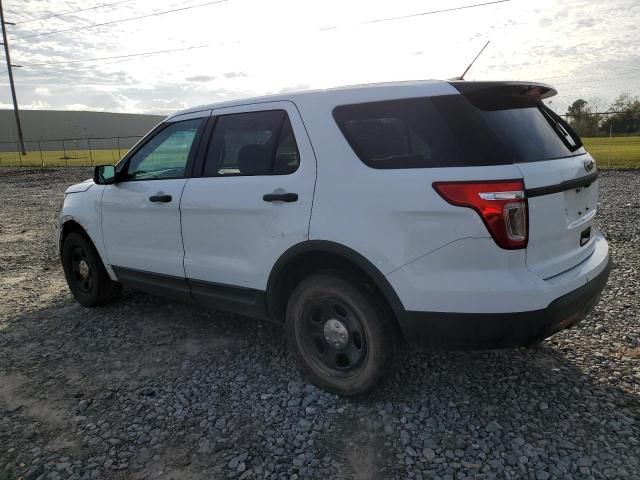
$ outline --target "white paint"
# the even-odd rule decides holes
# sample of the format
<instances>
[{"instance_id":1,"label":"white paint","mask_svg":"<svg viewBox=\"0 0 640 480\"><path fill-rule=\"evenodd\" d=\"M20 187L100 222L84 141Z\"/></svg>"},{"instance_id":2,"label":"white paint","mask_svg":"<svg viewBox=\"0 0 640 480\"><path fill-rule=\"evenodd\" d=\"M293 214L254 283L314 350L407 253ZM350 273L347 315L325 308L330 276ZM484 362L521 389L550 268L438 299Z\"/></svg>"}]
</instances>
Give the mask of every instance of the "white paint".
<instances>
[{"instance_id":1,"label":"white paint","mask_svg":"<svg viewBox=\"0 0 640 480\"><path fill-rule=\"evenodd\" d=\"M609 249L603 237L594 231L589 246L578 248L579 233L592 219L577 225L573 210L578 204L564 194L530 198L530 247L526 250L504 250L498 247L474 210L449 205L431 188L434 181L523 179L528 189L584 176L583 156L528 164L474 167L379 170L368 167L358 159L339 130L330 112L340 104L456 93L446 82L412 82L309 92L211 105L176 114L172 119L207 115L210 107L214 115L284 108L290 117L301 156L300 168L292 175L217 177L174 180L132 181L105 187L102 199L102 230L104 237L100 237L97 187L68 195L61 215L73 214L91 233L106 264L160 273L190 278L235 286L265 289L273 265L288 248L307 239L333 241L357 251L385 274L407 310L490 313L537 310L586 283L606 267ZM261 197L278 189L299 194L298 203L267 203ZM147 197L161 191L182 199L180 204L150 204ZM597 181L587 189L587 204L597 204Z\"/></svg>"}]
</instances>

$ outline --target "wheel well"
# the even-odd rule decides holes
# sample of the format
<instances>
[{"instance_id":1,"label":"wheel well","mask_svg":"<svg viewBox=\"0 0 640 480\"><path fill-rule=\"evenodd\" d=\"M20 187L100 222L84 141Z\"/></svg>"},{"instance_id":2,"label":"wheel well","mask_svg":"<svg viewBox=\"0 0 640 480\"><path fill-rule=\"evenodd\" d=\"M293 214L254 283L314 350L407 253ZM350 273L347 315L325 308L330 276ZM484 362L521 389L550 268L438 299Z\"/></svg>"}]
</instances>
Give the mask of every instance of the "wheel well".
<instances>
[{"instance_id":1,"label":"wheel well","mask_svg":"<svg viewBox=\"0 0 640 480\"><path fill-rule=\"evenodd\" d=\"M311 275L321 272L334 272L344 276L377 297L397 322L397 311L399 300L385 279L384 285L380 285L381 281L378 277L377 281L362 267L355 262L338 253L323 251L308 251L297 255L287 261L276 273L274 279L270 279L267 294L268 308L272 318L277 321L284 321L288 299L291 293L300 282ZM380 272L379 275L384 278Z\"/></svg>"},{"instance_id":2,"label":"wheel well","mask_svg":"<svg viewBox=\"0 0 640 480\"><path fill-rule=\"evenodd\" d=\"M67 235L73 232L77 233L83 236L93 245L93 242L87 233L81 225L74 220L68 220L63 223L60 238L60 245L59 245L61 252L62 250L63 242Z\"/></svg>"}]
</instances>

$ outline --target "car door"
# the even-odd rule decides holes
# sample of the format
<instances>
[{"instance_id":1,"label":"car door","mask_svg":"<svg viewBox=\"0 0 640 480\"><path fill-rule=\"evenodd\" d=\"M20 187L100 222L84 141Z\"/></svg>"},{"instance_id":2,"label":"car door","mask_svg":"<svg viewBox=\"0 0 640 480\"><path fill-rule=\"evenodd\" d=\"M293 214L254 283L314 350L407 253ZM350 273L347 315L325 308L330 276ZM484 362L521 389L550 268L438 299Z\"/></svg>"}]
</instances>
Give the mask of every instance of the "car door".
<instances>
[{"instance_id":1,"label":"car door","mask_svg":"<svg viewBox=\"0 0 640 480\"><path fill-rule=\"evenodd\" d=\"M163 123L139 145L118 165L116 183L105 187L102 199L102 230L107 260L121 282L144 289L150 284L165 290L175 288L188 296L184 272L179 203L182 192L190 172L200 136L209 111L175 117Z\"/></svg>"},{"instance_id":2,"label":"car door","mask_svg":"<svg viewBox=\"0 0 640 480\"><path fill-rule=\"evenodd\" d=\"M301 118L294 104L284 101L214 109L212 115L213 127L204 156L201 176L187 180L181 202L182 230L185 253L185 273L190 283L192 296L198 301L221 308L229 307L235 311L238 303L248 305L244 313L261 314L251 310L251 304L259 304L260 293L265 290L269 274L275 262L289 247L308 239L308 233L316 174L316 160Z\"/></svg>"}]
</instances>

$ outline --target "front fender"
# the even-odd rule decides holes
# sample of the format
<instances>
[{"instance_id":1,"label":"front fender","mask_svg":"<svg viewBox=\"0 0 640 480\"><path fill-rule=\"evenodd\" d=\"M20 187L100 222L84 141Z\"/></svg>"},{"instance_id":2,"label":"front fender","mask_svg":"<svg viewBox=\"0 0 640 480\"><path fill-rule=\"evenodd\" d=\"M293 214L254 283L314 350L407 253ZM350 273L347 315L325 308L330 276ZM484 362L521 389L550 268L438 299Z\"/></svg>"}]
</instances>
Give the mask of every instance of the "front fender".
<instances>
[{"instance_id":1,"label":"front fender","mask_svg":"<svg viewBox=\"0 0 640 480\"><path fill-rule=\"evenodd\" d=\"M57 237L58 250L60 251L62 239L65 231L65 226L72 222L79 225L92 242L102 261L111 279L117 282L117 277L111 268L110 268L103 241L101 215L101 203L104 186L94 185L85 191L74 193L67 193L59 216L59 225Z\"/></svg>"}]
</instances>

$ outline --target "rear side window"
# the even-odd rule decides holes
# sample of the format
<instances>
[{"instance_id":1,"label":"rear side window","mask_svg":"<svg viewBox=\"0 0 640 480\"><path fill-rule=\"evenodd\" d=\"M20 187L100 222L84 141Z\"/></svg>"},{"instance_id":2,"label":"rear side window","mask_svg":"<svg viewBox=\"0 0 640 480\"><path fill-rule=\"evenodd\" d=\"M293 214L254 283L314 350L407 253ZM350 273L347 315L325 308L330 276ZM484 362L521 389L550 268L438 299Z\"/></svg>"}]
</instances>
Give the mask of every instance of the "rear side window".
<instances>
[{"instance_id":1,"label":"rear side window","mask_svg":"<svg viewBox=\"0 0 640 480\"><path fill-rule=\"evenodd\" d=\"M494 110L483 109L475 106L462 95L449 95L425 98L416 98L340 106L335 108L333 114L338 126L358 157L366 164L374 168L419 168L496 165L543 160L570 155L581 146L578 139L561 119L538 103L511 103Z\"/></svg>"},{"instance_id":2,"label":"rear side window","mask_svg":"<svg viewBox=\"0 0 640 480\"><path fill-rule=\"evenodd\" d=\"M445 120L429 98L417 98L340 106L335 108L333 114L341 131L355 152L363 162L374 168L417 168L459 165L466 165L468 161Z\"/></svg>"},{"instance_id":3,"label":"rear side window","mask_svg":"<svg viewBox=\"0 0 640 480\"><path fill-rule=\"evenodd\" d=\"M262 111L218 116L207 154L204 176L282 175L293 173L299 167L299 153L288 115L284 110Z\"/></svg>"}]
</instances>

